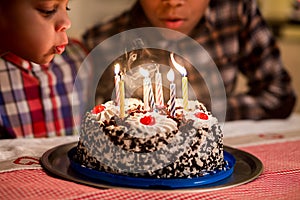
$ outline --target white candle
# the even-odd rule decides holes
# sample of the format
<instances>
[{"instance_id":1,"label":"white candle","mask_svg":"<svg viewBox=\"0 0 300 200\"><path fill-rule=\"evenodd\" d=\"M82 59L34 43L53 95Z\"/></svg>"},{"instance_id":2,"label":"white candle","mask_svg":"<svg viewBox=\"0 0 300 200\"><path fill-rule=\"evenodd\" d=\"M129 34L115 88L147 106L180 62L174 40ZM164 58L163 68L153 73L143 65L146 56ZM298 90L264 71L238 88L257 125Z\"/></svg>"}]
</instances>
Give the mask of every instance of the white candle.
<instances>
[{"instance_id":1,"label":"white candle","mask_svg":"<svg viewBox=\"0 0 300 200\"><path fill-rule=\"evenodd\" d=\"M121 80L119 82L119 89L120 105L119 103L120 111L120 118L124 118L125 116L125 92L124 81L122 77Z\"/></svg>"},{"instance_id":2,"label":"white candle","mask_svg":"<svg viewBox=\"0 0 300 200\"><path fill-rule=\"evenodd\" d=\"M154 95L153 93L151 79L150 79L148 70L146 70L142 68L140 68L140 72L144 77L143 86L143 90L144 98L143 96L144 102L144 106L146 111L152 110L155 106Z\"/></svg>"},{"instance_id":3,"label":"white candle","mask_svg":"<svg viewBox=\"0 0 300 200\"><path fill-rule=\"evenodd\" d=\"M174 58L174 54L172 52L170 56L171 58L171 60L174 66L182 75L182 91L183 105L182 105L185 111L186 110L187 112L188 108L188 85L187 72L185 68L176 62Z\"/></svg>"},{"instance_id":4,"label":"white candle","mask_svg":"<svg viewBox=\"0 0 300 200\"><path fill-rule=\"evenodd\" d=\"M171 82L170 87L170 103L169 108L170 116L174 117L175 115L175 106L176 90L176 86L174 82L174 72L171 68L167 74L167 79Z\"/></svg>"},{"instance_id":5,"label":"white candle","mask_svg":"<svg viewBox=\"0 0 300 200\"><path fill-rule=\"evenodd\" d=\"M159 71L159 65L157 65L157 71L155 77L156 88L155 91L156 101L156 105L158 105L160 107L164 106L163 90L162 87L162 77L160 72Z\"/></svg>"},{"instance_id":6,"label":"white candle","mask_svg":"<svg viewBox=\"0 0 300 200\"><path fill-rule=\"evenodd\" d=\"M115 83L115 92L116 96L115 99L115 103L116 105L120 105L120 95L119 97L120 93L119 88L120 76L119 71L120 73L120 65L117 63L115 66L114 73L115 71L115 77L114 75Z\"/></svg>"}]
</instances>

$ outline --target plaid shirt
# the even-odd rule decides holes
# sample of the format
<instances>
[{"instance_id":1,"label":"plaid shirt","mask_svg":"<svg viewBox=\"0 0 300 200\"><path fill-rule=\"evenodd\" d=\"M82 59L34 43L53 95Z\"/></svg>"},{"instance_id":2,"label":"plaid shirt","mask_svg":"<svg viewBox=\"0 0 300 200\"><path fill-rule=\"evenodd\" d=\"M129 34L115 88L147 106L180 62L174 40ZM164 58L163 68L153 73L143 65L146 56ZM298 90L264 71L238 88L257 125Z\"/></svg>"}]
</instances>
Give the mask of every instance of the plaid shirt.
<instances>
[{"instance_id":1,"label":"plaid shirt","mask_svg":"<svg viewBox=\"0 0 300 200\"><path fill-rule=\"evenodd\" d=\"M223 80L227 97L227 105L226 120L250 119L285 118L289 116L294 106L296 99L294 91L291 85L291 79L284 67L280 57L280 52L275 40L266 23L262 17L255 0L211 0L204 16L190 35L193 39L197 41L204 47L216 64ZM138 1L133 8L108 22L108 23L97 25L85 33L83 38L89 49L92 49L101 42L109 37L126 30L142 27L152 26L146 18ZM238 73L242 73L247 79L248 91L244 93L235 93ZM106 97L110 96L112 87L102 87L100 94ZM196 82L201 78L195 73L189 73L188 77L191 82Z\"/></svg>"},{"instance_id":2,"label":"plaid shirt","mask_svg":"<svg viewBox=\"0 0 300 200\"><path fill-rule=\"evenodd\" d=\"M49 66L38 65L34 63L26 61L14 55L9 53L0 58L0 138L7 138L24 137L28 138L37 137L47 137L65 135L70 135L76 133L74 120L78 120L78 116L73 116L72 109L78 109L83 99L83 90L73 90L74 82L79 68L87 53L78 42L70 40L65 52L61 55L56 55ZM84 80L89 75L83 73L78 75L79 80Z\"/></svg>"}]
</instances>

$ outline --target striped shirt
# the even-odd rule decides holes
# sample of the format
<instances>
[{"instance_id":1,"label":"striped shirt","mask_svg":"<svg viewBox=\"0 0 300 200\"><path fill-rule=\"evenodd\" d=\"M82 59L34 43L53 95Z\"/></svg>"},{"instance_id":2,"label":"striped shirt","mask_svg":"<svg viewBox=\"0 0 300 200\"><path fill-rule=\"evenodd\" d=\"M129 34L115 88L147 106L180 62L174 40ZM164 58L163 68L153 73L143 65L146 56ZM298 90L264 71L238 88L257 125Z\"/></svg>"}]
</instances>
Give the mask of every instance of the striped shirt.
<instances>
[{"instance_id":1,"label":"striped shirt","mask_svg":"<svg viewBox=\"0 0 300 200\"><path fill-rule=\"evenodd\" d=\"M83 60L86 56L86 52L79 42L71 40L65 51L62 55L56 55L50 65L46 66L33 63L22 59L10 53L0 58L0 138L14 138L23 137L27 138L38 137L48 137L66 135L71 135L77 132L76 125L73 120L78 120L79 116L73 116L72 109L79 109L80 105L83 101L83 90L76 90L80 87L75 87L73 92L74 81L77 76L77 72ZM78 74L78 80L85 80L88 74Z\"/></svg>"},{"instance_id":2,"label":"striped shirt","mask_svg":"<svg viewBox=\"0 0 300 200\"><path fill-rule=\"evenodd\" d=\"M211 0L205 14L196 27L189 36L201 44L209 54L218 68L223 81L227 98L226 113L226 120L252 119L257 120L271 118L285 118L289 116L295 104L296 98L294 90L291 84L291 78L285 69L281 59L280 52L274 37L270 31L259 10L255 0ZM110 37L120 32L136 28L152 26L145 16L138 0L135 5L128 11L104 24L97 25L89 30L84 34L83 39L88 48L92 49L101 42ZM247 78L248 91L241 93L236 93L237 79L239 74L243 74ZM110 96L113 87L106 86L99 89L99 94L104 99ZM196 84L201 78L199 74L190 72L188 75L191 84ZM183 44L180 48L191 48ZM109 76L113 76L112 69ZM202 88L198 85L198 92Z\"/></svg>"}]
</instances>

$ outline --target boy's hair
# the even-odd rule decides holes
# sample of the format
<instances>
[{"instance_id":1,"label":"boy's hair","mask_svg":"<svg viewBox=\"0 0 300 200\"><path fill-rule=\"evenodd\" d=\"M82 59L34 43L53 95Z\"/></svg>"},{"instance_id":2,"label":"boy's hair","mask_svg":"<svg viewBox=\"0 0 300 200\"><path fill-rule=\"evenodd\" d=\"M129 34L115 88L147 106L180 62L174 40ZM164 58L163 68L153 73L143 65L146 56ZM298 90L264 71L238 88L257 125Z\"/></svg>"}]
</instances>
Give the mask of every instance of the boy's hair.
<instances>
[{"instance_id":1,"label":"boy's hair","mask_svg":"<svg viewBox=\"0 0 300 200\"><path fill-rule=\"evenodd\" d=\"M15 4L15 0L0 0L0 8L6 8L8 6L13 4L14 2Z\"/></svg>"},{"instance_id":2,"label":"boy's hair","mask_svg":"<svg viewBox=\"0 0 300 200\"><path fill-rule=\"evenodd\" d=\"M16 4L18 4L17 0L0 0L0 13L2 14L11 12L10 11L12 6Z\"/></svg>"}]
</instances>

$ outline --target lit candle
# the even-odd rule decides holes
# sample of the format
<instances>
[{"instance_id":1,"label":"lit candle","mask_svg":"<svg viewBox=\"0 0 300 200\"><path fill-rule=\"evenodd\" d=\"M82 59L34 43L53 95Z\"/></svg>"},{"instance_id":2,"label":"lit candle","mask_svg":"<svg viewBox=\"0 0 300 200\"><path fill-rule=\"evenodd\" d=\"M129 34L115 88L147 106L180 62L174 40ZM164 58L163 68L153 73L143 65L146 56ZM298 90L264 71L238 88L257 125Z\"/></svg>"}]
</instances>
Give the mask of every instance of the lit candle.
<instances>
[{"instance_id":1,"label":"lit candle","mask_svg":"<svg viewBox=\"0 0 300 200\"><path fill-rule=\"evenodd\" d=\"M119 97L120 93L119 88L120 76L119 71L120 73L120 65L117 63L115 66L114 73L115 71L115 77L114 75L115 83L115 92L116 96L115 101L116 105L120 105L120 95Z\"/></svg>"},{"instance_id":2,"label":"lit candle","mask_svg":"<svg viewBox=\"0 0 300 200\"><path fill-rule=\"evenodd\" d=\"M158 105L160 107L164 106L163 90L162 89L162 77L160 72L159 71L159 66L157 63L156 68L157 66L157 71L155 77L156 88L155 91L156 101L156 105Z\"/></svg>"},{"instance_id":3,"label":"lit candle","mask_svg":"<svg viewBox=\"0 0 300 200\"><path fill-rule=\"evenodd\" d=\"M119 91L120 105L119 103L120 111L120 118L124 118L125 116L125 90L123 77L122 76L119 82Z\"/></svg>"},{"instance_id":4,"label":"lit candle","mask_svg":"<svg viewBox=\"0 0 300 200\"><path fill-rule=\"evenodd\" d=\"M151 79L150 79L148 70L146 70L142 68L140 68L140 72L144 77L143 86L143 90L144 98L143 96L144 102L145 111L146 110L148 111L154 108L155 106L154 96L152 88Z\"/></svg>"},{"instance_id":5,"label":"lit candle","mask_svg":"<svg viewBox=\"0 0 300 200\"><path fill-rule=\"evenodd\" d=\"M174 54L172 52L170 56L171 58L171 60L174 66L182 75L182 90L183 106L184 110L188 111L188 85L187 72L185 68L177 63L174 58Z\"/></svg>"},{"instance_id":6,"label":"lit candle","mask_svg":"<svg viewBox=\"0 0 300 200\"><path fill-rule=\"evenodd\" d=\"M167 79L171 82L170 87L170 103L169 108L170 114L173 118L175 115L175 106L176 90L176 86L174 82L174 72L171 68L167 74Z\"/></svg>"},{"instance_id":7,"label":"lit candle","mask_svg":"<svg viewBox=\"0 0 300 200\"><path fill-rule=\"evenodd\" d=\"M182 93L183 99L183 106L184 110L186 110L187 112L188 108L188 80L186 76L183 76L182 79L182 91L183 95Z\"/></svg>"}]
</instances>

